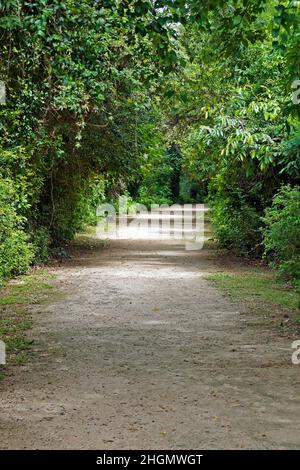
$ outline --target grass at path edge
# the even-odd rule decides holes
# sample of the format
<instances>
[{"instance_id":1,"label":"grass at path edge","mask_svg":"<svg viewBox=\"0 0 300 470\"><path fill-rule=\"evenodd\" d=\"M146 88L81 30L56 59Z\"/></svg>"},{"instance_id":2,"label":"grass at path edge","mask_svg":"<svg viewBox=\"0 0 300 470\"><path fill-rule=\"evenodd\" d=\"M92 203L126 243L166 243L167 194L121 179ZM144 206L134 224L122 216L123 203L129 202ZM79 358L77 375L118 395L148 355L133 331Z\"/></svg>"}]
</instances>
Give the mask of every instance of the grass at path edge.
<instances>
[{"instance_id":1,"label":"grass at path edge","mask_svg":"<svg viewBox=\"0 0 300 470\"><path fill-rule=\"evenodd\" d=\"M51 282L55 276L45 269L36 269L29 274L18 277L9 281L0 288L0 340L4 342L6 347L6 365L0 365L0 379L4 377L10 366L23 364L27 362L32 352L33 340L28 333L32 326L32 321L28 306L36 304L44 304L57 298L57 293Z\"/></svg>"}]
</instances>

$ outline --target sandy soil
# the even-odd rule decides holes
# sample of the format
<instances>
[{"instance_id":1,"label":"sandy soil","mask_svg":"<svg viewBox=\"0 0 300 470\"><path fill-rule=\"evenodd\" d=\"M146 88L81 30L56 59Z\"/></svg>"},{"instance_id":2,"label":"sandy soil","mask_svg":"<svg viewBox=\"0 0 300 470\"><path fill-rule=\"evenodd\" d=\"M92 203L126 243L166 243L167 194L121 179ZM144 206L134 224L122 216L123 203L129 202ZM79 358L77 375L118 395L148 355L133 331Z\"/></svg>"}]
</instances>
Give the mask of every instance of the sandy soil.
<instances>
[{"instance_id":1,"label":"sandy soil","mask_svg":"<svg viewBox=\"0 0 300 470\"><path fill-rule=\"evenodd\" d=\"M210 250L188 252L181 243L127 240L110 242L104 249L82 252L80 257L57 269L56 285L65 292L64 299L47 306L32 306L34 326L33 334L39 347L32 361L24 367L15 369L13 375L1 383L0 424L1 448L36 449L57 448L123 449L138 448L174 449L195 448L300 448L300 367L291 364L291 343L289 339L279 337L263 318L243 313L204 278L208 273L218 269Z\"/></svg>"}]
</instances>

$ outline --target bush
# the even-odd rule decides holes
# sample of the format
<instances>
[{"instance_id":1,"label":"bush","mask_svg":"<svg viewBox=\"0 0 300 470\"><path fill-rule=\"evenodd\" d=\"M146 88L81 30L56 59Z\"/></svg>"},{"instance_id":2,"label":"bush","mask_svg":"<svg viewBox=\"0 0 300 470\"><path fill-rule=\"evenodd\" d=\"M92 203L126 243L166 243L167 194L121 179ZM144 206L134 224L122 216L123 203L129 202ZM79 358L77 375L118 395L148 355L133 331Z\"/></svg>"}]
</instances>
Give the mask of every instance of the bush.
<instances>
[{"instance_id":1,"label":"bush","mask_svg":"<svg viewBox=\"0 0 300 470\"><path fill-rule=\"evenodd\" d=\"M27 271L29 267L34 255L32 247L28 242L28 236L21 230L13 230L8 235L4 241L0 240L0 258L1 262L0 267L0 283L6 278L13 275L23 274Z\"/></svg>"},{"instance_id":2,"label":"bush","mask_svg":"<svg viewBox=\"0 0 300 470\"><path fill-rule=\"evenodd\" d=\"M6 278L13 275L24 273L29 267L34 255L33 246L28 242L28 238L22 226L26 220L17 213L18 198L16 194L12 180L8 179L4 179L0 177L0 283Z\"/></svg>"},{"instance_id":3,"label":"bush","mask_svg":"<svg viewBox=\"0 0 300 470\"><path fill-rule=\"evenodd\" d=\"M162 188L161 190L157 189L155 192L155 194L151 194L151 191L148 191L146 187L142 187L140 191L139 198L139 203L149 208L153 205L166 205L168 206L172 204L171 194L168 188Z\"/></svg>"},{"instance_id":4,"label":"bush","mask_svg":"<svg viewBox=\"0 0 300 470\"><path fill-rule=\"evenodd\" d=\"M276 265L283 274L292 279L299 289L300 281L300 190L299 186L294 187L287 185L282 187L278 193L274 196L272 206L265 210L265 215L263 219L265 226L263 233L263 242L265 250L265 255L272 263Z\"/></svg>"},{"instance_id":5,"label":"bush","mask_svg":"<svg viewBox=\"0 0 300 470\"><path fill-rule=\"evenodd\" d=\"M260 218L255 209L245 203L241 203L240 207L232 207L232 201L229 199L218 199L213 202L211 214L212 223L219 243L221 247L232 249L239 254L256 256L259 252L260 248L260 229L261 223Z\"/></svg>"},{"instance_id":6,"label":"bush","mask_svg":"<svg viewBox=\"0 0 300 470\"><path fill-rule=\"evenodd\" d=\"M251 176L247 174L247 164L237 166L234 158L228 161L224 159L222 165L218 173L211 181L209 185L209 199L211 207L211 216L214 229L220 245L223 247L234 250L237 254L254 257L259 257L262 253L261 241L262 237L261 230L262 224L261 217L263 213L262 207L265 205L262 196L264 190L261 183L258 179L254 168Z\"/></svg>"}]
</instances>

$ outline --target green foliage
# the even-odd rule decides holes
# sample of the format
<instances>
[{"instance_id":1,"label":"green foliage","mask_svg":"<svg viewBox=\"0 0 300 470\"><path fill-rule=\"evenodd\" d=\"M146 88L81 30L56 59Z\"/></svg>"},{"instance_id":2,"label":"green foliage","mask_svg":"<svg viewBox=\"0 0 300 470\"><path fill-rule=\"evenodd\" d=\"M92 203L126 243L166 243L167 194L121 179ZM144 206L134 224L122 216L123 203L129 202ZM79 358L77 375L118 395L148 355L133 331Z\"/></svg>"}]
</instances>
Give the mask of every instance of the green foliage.
<instances>
[{"instance_id":1,"label":"green foliage","mask_svg":"<svg viewBox=\"0 0 300 470\"><path fill-rule=\"evenodd\" d=\"M105 180L98 176L96 176L88 181L80 196L79 202L74 213L75 225L76 230L84 229L84 226L95 226L97 223L97 214L96 216L97 208L106 200L105 189Z\"/></svg>"},{"instance_id":2,"label":"green foliage","mask_svg":"<svg viewBox=\"0 0 300 470\"><path fill-rule=\"evenodd\" d=\"M265 255L276 264L278 265L281 272L293 279L300 288L300 188L287 185L282 187L278 193L274 197L271 207L267 208L263 220L265 224L263 244L265 248Z\"/></svg>"},{"instance_id":3,"label":"green foliage","mask_svg":"<svg viewBox=\"0 0 300 470\"><path fill-rule=\"evenodd\" d=\"M172 201L171 192L171 185L170 176L172 169L168 160L168 156L164 149L159 148L157 149L152 149L151 155L145 155L143 164L141 170L143 176L141 186L140 184L138 199L140 203L148 207L152 204L164 205L163 204L169 205Z\"/></svg>"},{"instance_id":4,"label":"green foliage","mask_svg":"<svg viewBox=\"0 0 300 470\"><path fill-rule=\"evenodd\" d=\"M14 198L19 198L13 217L24 217L15 221L11 230L17 238L21 247L31 249L26 240L25 230L29 234L36 251L35 263L46 261L49 243L56 245L63 240L72 238L84 223L95 223L95 206L105 198L111 199L110 188L117 187L122 191L136 181L143 156L152 143L144 139L142 128L152 107L151 100L160 85L163 75L177 67L177 40L170 9L155 11L152 2L129 1L125 3L118 0L100 2L72 0L66 2L42 0L26 3L17 1L0 2L0 79L5 82L7 101L0 108L0 146L2 154L0 164L1 175L12 180L16 190ZM5 256L14 249L11 244L5 247ZM30 259L24 255L24 265L20 266L22 272ZM4 272L15 272L15 266L7 267Z\"/></svg>"},{"instance_id":5,"label":"green foliage","mask_svg":"<svg viewBox=\"0 0 300 470\"><path fill-rule=\"evenodd\" d=\"M138 183L139 188L137 196L138 201L148 207L152 204L170 204L172 201L172 176L173 168L171 154L167 152L165 140L161 128L155 123L159 116L157 112L148 117L148 123L146 120L140 130L144 144L140 171L140 175Z\"/></svg>"},{"instance_id":6,"label":"green foliage","mask_svg":"<svg viewBox=\"0 0 300 470\"><path fill-rule=\"evenodd\" d=\"M221 246L232 249L240 254L257 257L262 255L262 230L264 209L271 204L272 198L282 184L289 183L293 186L299 182L299 118L291 99L291 46L297 42L295 33L297 28L295 19L299 14L294 7L278 7L278 1L268 2L247 2L249 13L241 13L245 7L244 2L218 2L218 7L212 9L209 15L210 27L192 24L183 31L181 45L186 64L181 74L173 75L168 80L164 103L170 126L169 137L181 147L183 158L182 190L186 201L193 187L194 194L210 201L215 232ZM274 30L276 22L279 27L278 44L274 48Z\"/></svg>"},{"instance_id":7,"label":"green foliage","mask_svg":"<svg viewBox=\"0 0 300 470\"><path fill-rule=\"evenodd\" d=\"M239 208L232 207L232 201L228 198L224 200L220 199L216 200L212 207L212 223L219 242L220 246L228 248L233 250L239 254L249 256L260 252L260 244L259 229L261 226L260 218L254 208L243 202Z\"/></svg>"},{"instance_id":8,"label":"green foliage","mask_svg":"<svg viewBox=\"0 0 300 470\"><path fill-rule=\"evenodd\" d=\"M17 193L17 190L14 186L13 181L8 178L4 179L0 177L0 283L6 278L13 275L24 273L28 268L33 257L33 247L28 241L28 237L24 230L24 218L18 214L18 207L21 199Z\"/></svg>"},{"instance_id":9,"label":"green foliage","mask_svg":"<svg viewBox=\"0 0 300 470\"><path fill-rule=\"evenodd\" d=\"M0 272L0 280L2 280L13 275L21 274L27 271L34 256L32 248L28 241L27 235L21 230L13 229L12 231L6 232L6 236L5 241L0 241L0 257L1 261Z\"/></svg>"},{"instance_id":10,"label":"green foliage","mask_svg":"<svg viewBox=\"0 0 300 470\"><path fill-rule=\"evenodd\" d=\"M2 222L0 230L1 278L26 270L35 252L35 263L42 263L48 258L48 249L71 237L86 224L96 224L96 206L104 201L116 201L118 194L127 194L146 205L211 200L215 230L221 244L244 254L257 256L261 254L262 222L261 217L282 184L298 185L300 164L299 108L291 102L290 85L299 73L299 10L295 2L256 0L165 0L105 0L98 2L83 0L22 2L14 0L0 3L0 79L6 83L7 103L0 106L0 176L1 180L0 211ZM292 258L275 250L282 263L289 263Z\"/></svg>"}]
</instances>

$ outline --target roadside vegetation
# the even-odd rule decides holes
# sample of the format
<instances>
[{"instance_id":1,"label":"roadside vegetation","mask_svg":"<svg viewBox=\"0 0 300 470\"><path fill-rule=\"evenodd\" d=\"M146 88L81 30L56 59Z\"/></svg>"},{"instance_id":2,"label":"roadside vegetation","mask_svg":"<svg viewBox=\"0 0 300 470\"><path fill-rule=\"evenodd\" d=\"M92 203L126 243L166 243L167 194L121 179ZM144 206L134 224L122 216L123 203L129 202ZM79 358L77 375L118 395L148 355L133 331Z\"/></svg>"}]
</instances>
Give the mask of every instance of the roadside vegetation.
<instances>
[{"instance_id":1,"label":"roadside vegetation","mask_svg":"<svg viewBox=\"0 0 300 470\"><path fill-rule=\"evenodd\" d=\"M32 325L30 311L28 307L36 304L38 305L53 301L59 298L61 294L56 292L53 283L54 276L45 270L39 269L31 273L17 278L10 281L2 288L0 296L0 339L6 343L6 365L0 365L0 378L2 377L9 366L25 364L33 353L34 341L30 334L30 329Z\"/></svg>"},{"instance_id":2,"label":"roadside vegetation","mask_svg":"<svg viewBox=\"0 0 300 470\"><path fill-rule=\"evenodd\" d=\"M0 284L5 287L8 279L26 273L31 266L44 264L52 253L64 256L64 247L83 226L97 224L96 209L101 202L115 202L120 194L127 194L131 199L147 205L206 201L210 204L213 226L219 245L247 258L266 259L299 294L300 263L300 91L299 42L300 2L269 0L157 1L143 0L59 1L37 0L33 2L11 0L0 3L0 79L6 91L0 109Z\"/></svg>"},{"instance_id":3,"label":"roadside vegetation","mask_svg":"<svg viewBox=\"0 0 300 470\"><path fill-rule=\"evenodd\" d=\"M292 284L287 282L281 277L279 277L277 272L266 267L248 265L240 258L235 258L230 265L226 264L226 254L222 260L222 254L219 256L222 261L219 267L220 271L212 274L208 276L208 280L216 286L238 306L240 313L248 315L252 322L258 322L261 326L264 322L267 327L271 327L278 332L278 334L298 339L300 330L299 297Z\"/></svg>"}]
</instances>

